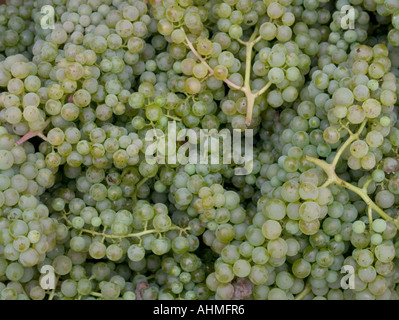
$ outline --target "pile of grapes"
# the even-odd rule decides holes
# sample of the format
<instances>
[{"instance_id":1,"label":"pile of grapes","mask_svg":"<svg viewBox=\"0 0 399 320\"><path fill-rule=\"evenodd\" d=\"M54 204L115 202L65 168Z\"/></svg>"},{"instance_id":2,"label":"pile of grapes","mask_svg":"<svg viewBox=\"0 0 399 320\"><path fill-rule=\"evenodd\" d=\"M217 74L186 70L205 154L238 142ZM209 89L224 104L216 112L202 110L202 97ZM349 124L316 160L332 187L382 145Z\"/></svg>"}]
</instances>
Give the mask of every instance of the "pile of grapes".
<instances>
[{"instance_id":1,"label":"pile of grapes","mask_svg":"<svg viewBox=\"0 0 399 320\"><path fill-rule=\"evenodd\" d=\"M95 299L152 300L176 299L199 300L281 300L285 299L344 300L399 300L399 128L397 94L399 90L399 0L9 0L0 7L0 300ZM245 152L247 137L253 141L244 172L242 161L225 161L224 138L214 132L237 133L241 135L230 159ZM187 143L204 146L201 160L173 161L175 149ZM175 142L168 133L173 124L177 138ZM186 132L199 134L187 138Z\"/></svg>"}]
</instances>

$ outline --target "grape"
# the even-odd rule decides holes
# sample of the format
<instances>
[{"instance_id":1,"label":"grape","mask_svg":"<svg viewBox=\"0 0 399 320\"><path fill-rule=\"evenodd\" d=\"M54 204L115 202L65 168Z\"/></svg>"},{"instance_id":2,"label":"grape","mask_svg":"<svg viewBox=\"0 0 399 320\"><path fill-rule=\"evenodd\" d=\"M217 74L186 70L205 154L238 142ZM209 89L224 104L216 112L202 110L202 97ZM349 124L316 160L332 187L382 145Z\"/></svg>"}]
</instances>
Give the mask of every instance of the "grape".
<instances>
[{"instance_id":1,"label":"grape","mask_svg":"<svg viewBox=\"0 0 399 320\"><path fill-rule=\"evenodd\" d=\"M363 110L364 110L366 117L370 118L374 118L378 116L380 114L381 110L381 104L377 101L379 100L371 99L367 99L362 105Z\"/></svg>"},{"instance_id":2,"label":"grape","mask_svg":"<svg viewBox=\"0 0 399 320\"><path fill-rule=\"evenodd\" d=\"M376 232L380 233L384 232L387 226L385 220L381 219L377 219L373 221L372 226L373 230Z\"/></svg>"},{"instance_id":3,"label":"grape","mask_svg":"<svg viewBox=\"0 0 399 320\"><path fill-rule=\"evenodd\" d=\"M14 158L11 152L7 150L0 150L0 169L5 170L11 168L14 162Z\"/></svg>"},{"instance_id":4,"label":"grape","mask_svg":"<svg viewBox=\"0 0 399 320\"><path fill-rule=\"evenodd\" d=\"M376 203L382 208L389 208L393 205L394 201L393 194L386 190L385 190L377 193L376 198Z\"/></svg>"},{"instance_id":5,"label":"grape","mask_svg":"<svg viewBox=\"0 0 399 320\"><path fill-rule=\"evenodd\" d=\"M356 158L361 158L367 155L368 149L367 143L361 140L357 140L352 143L350 149L352 155Z\"/></svg>"},{"instance_id":6,"label":"grape","mask_svg":"<svg viewBox=\"0 0 399 320\"><path fill-rule=\"evenodd\" d=\"M249 275L250 271L251 271L251 267L248 261L240 259L235 262L233 266L233 271L236 276L243 278Z\"/></svg>"},{"instance_id":7,"label":"grape","mask_svg":"<svg viewBox=\"0 0 399 320\"><path fill-rule=\"evenodd\" d=\"M388 243L384 244L385 243L378 245L375 249L375 254L378 260L384 263L386 263L390 261L394 258L394 249L392 245Z\"/></svg>"},{"instance_id":8,"label":"grape","mask_svg":"<svg viewBox=\"0 0 399 320\"><path fill-rule=\"evenodd\" d=\"M281 225L276 221L272 220L269 220L265 222L262 227L262 232L266 239L272 240L277 239L280 235L282 231Z\"/></svg>"},{"instance_id":9,"label":"grape","mask_svg":"<svg viewBox=\"0 0 399 320\"><path fill-rule=\"evenodd\" d=\"M313 221L319 217L320 215L320 206L315 202L307 201L309 202L305 202L300 206L299 211L299 217L304 221L309 222Z\"/></svg>"},{"instance_id":10,"label":"grape","mask_svg":"<svg viewBox=\"0 0 399 320\"><path fill-rule=\"evenodd\" d=\"M286 212L286 208L284 202L276 199L268 202L265 207L265 212L267 216L271 219L278 220L280 220L285 216Z\"/></svg>"},{"instance_id":11,"label":"grape","mask_svg":"<svg viewBox=\"0 0 399 320\"><path fill-rule=\"evenodd\" d=\"M359 220L360 221L355 221L352 226L353 231L356 233L360 234L364 232L365 228L365 224L364 222Z\"/></svg>"}]
</instances>

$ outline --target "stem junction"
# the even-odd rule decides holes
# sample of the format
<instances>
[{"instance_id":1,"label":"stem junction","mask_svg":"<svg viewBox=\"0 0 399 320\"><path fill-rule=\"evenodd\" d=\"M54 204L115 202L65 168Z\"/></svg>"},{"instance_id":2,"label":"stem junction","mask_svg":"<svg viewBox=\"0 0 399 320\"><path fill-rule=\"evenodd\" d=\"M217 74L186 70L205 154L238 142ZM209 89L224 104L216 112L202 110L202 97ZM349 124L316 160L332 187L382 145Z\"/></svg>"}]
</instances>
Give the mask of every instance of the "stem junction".
<instances>
[{"instance_id":1,"label":"stem junction","mask_svg":"<svg viewBox=\"0 0 399 320\"><path fill-rule=\"evenodd\" d=\"M260 28L256 27L253 33L248 41L243 41L239 39L238 42L246 46L246 57L245 70L244 85L240 86L236 84L227 78L223 80L230 88L241 91L245 94L247 101L247 106L246 125L250 126L252 119L253 110L256 98L265 93L272 84L270 81L266 83L264 87L256 92L252 92L250 85L251 68L252 56L252 50L255 44L259 42L262 38L258 34ZM208 70L210 75L214 75L214 70L210 67L206 60L201 56L195 48L193 44L186 35L185 42L187 47L191 50L198 60L205 65Z\"/></svg>"},{"instance_id":2,"label":"stem junction","mask_svg":"<svg viewBox=\"0 0 399 320\"><path fill-rule=\"evenodd\" d=\"M395 219L386 214L369 196L367 190L369 184L371 180L367 181L363 187L361 188L343 180L339 178L335 171L336 166L341 156L344 151L351 143L359 138L366 125L367 121L366 119L360 126L357 132L353 133L349 130L349 137L337 152L331 164L330 164L323 160L319 159L306 155L305 159L323 169L327 175L327 179L321 187L327 187L332 184L340 185L350 190L359 195L362 199L368 206L368 213L369 221L372 222L371 214L371 210L373 210L379 214L383 218L389 221L393 221L399 229L399 219Z\"/></svg>"}]
</instances>

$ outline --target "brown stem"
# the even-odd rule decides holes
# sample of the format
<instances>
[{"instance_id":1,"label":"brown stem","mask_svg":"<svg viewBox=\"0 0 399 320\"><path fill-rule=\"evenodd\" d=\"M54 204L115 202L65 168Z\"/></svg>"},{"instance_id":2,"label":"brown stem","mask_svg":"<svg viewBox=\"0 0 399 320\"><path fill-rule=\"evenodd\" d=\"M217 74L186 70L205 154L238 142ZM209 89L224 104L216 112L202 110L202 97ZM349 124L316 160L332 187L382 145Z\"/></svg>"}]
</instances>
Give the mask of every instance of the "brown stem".
<instances>
[{"instance_id":1,"label":"brown stem","mask_svg":"<svg viewBox=\"0 0 399 320\"><path fill-rule=\"evenodd\" d=\"M36 136L38 136L44 140L47 141L47 137L43 134L44 129L47 127L50 122L51 119L50 118L46 120L46 121L41 129L37 131L30 131L27 133L16 142L15 143L16 146L18 146L22 144L26 141Z\"/></svg>"}]
</instances>

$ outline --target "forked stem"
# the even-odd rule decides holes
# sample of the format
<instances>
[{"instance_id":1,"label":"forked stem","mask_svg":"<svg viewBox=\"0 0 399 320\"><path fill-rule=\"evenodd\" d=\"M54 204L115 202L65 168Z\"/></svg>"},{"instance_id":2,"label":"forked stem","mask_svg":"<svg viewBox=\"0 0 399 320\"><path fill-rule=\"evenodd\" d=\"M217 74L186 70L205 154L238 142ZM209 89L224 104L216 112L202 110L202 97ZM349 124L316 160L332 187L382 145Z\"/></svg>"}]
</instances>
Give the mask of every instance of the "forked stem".
<instances>
[{"instance_id":1,"label":"forked stem","mask_svg":"<svg viewBox=\"0 0 399 320\"><path fill-rule=\"evenodd\" d=\"M326 187L331 184L340 185L357 194L358 194L367 205L369 209L369 219L370 217L370 210L374 210L384 219L389 221L393 221L399 229L399 219L394 219L385 213L368 195L367 190L368 185L371 181L367 181L363 188L358 187L354 185L339 178L335 171L336 165L340 157L346 148L355 140L359 138L366 124L365 120L361 125L356 133L350 133L349 137L337 152L331 164L327 163L326 161L309 156L310 155L305 155L305 159L323 169L327 175L327 179L323 186Z\"/></svg>"},{"instance_id":2,"label":"forked stem","mask_svg":"<svg viewBox=\"0 0 399 320\"><path fill-rule=\"evenodd\" d=\"M15 143L16 146L18 146L22 144L32 138L36 136L38 136L44 140L45 141L47 141L47 137L43 134L43 130L47 127L50 122L51 119L50 118L46 120L46 121L41 129L36 131L30 131L28 132L22 137L17 141Z\"/></svg>"},{"instance_id":3,"label":"forked stem","mask_svg":"<svg viewBox=\"0 0 399 320\"><path fill-rule=\"evenodd\" d=\"M341 156L344 151L351 143L359 138L367 123L367 120L364 120L361 124L357 132L356 133L352 133L350 129L345 126L344 127L348 132L349 133L349 137L348 138L340 148L337 152L331 164L334 168L334 170Z\"/></svg>"},{"instance_id":4,"label":"forked stem","mask_svg":"<svg viewBox=\"0 0 399 320\"><path fill-rule=\"evenodd\" d=\"M240 90L245 94L247 101L247 106L246 125L249 127L252 121L253 110L256 98L265 93L272 83L269 81L263 88L256 92L252 92L250 85L251 68L252 56L252 52L253 46L261 40L260 36L257 37L258 33L258 27L256 27L253 33L250 38L247 42L240 40L238 42L246 46L246 57L245 70L244 85L240 86L234 83L227 78L223 80L228 86L235 90ZM210 75L214 75L214 70L210 67L206 60L200 55L186 35L185 41L187 46L193 53L199 61L205 65L208 70ZM185 31L183 28L181 30Z\"/></svg>"},{"instance_id":5,"label":"forked stem","mask_svg":"<svg viewBox=\"0 0 399 320\"><path fill-rule=\"evenodd\" d=\"M345 181L338 177L333 166L329 164L323 160L319 159L306 155L305 158L308 161L318 166L323 169L326 173L328 178L327 179L328 184L335 184L340 185L350 190L359 195L368 206L375 211L382 217L387 220L392 221L396 221L392 217L388 216L367 194L367 188L360 188L351 184L351 183ZM399 228L399 223L398 226Z\"/></svg>"}]
</instances>

